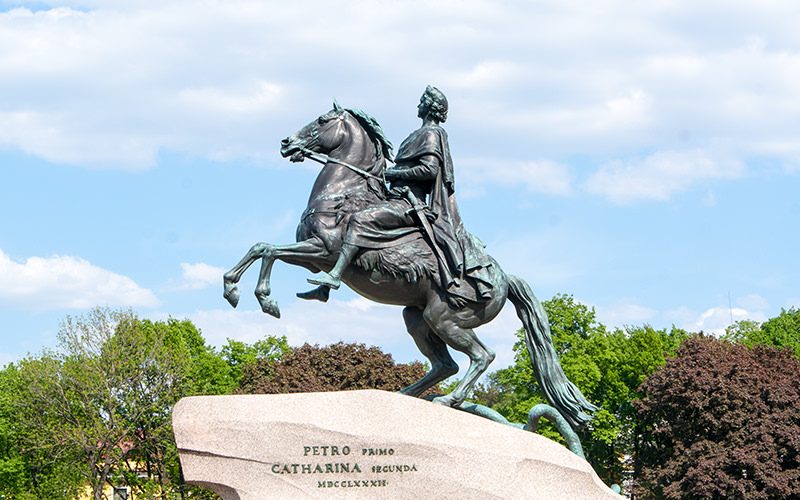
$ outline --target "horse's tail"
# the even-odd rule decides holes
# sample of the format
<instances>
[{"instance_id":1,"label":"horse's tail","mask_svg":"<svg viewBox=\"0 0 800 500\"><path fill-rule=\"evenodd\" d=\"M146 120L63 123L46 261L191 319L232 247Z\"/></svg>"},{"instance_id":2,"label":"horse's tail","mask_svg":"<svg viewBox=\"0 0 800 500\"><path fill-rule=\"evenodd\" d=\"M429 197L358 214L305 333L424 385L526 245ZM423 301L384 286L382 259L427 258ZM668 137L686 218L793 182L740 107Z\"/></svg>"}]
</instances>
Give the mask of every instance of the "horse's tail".
<instances>
[{"instance_id":1,"label":"horse's tail","mask_svg":"<svg viewBox=\"0 0 800 500\"><path fill-rule=\"evenodd\" d=\"M509 291L509 300L514 304L518 316L522 322L525 333L525 340L537 380L548 402L560 412L574 429L582 427L593 418L587 413L596 411L597 407L588 401L578 388L567 378L561 366L553 344L546 312L525 281L515 276L508 275Z\"/></svg>"}]
</instances>

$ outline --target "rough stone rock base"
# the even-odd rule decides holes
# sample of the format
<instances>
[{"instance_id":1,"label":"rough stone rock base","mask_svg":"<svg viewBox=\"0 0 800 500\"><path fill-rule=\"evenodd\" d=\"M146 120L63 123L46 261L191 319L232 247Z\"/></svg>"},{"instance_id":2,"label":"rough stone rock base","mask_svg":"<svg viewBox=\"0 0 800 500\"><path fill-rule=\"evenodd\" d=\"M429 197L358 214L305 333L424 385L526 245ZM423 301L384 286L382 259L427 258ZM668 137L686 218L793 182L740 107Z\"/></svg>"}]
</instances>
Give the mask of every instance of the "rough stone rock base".
<instances>
[{"instance_id":1,"label":"rough stone rock base","mask_svg":"<svg viewBox=\"0 0 800 500\"><path fill-rule=\"evenodd\" d=\"M441 500L537 499L600 500L622 499L601 482L588 463L559 444L538 435L415 398L381 391L355 391L347 392L280 395L210 396L184 398L176 406L172 418L185 480L212 489L225 500L356 499Z\"/></svg>"}]
</instances>

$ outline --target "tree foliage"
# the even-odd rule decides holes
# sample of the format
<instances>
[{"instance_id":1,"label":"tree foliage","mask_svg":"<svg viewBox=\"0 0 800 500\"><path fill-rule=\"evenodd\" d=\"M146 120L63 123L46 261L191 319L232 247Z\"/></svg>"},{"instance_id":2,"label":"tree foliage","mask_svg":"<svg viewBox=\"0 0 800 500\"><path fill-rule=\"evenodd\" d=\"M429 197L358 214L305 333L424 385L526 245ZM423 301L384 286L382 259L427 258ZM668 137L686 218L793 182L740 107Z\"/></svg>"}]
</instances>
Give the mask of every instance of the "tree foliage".
<instances>
[{"instance_id":1,"label":"tree foliage","mask_svg":"<svg viewBox=\"0 0 800 500\"><path fill-rule=\"evenodd\" d=\"M237 388L241 380L243 366L250 364L255 363L257 359L264 358L266 363L271 363L276 361L292 351L285 336L279 337L269 336L261 340L257 341L252 345L239 341L228 338L226 345L222 347L221 353L231 370L231 378Z\"/></svg>"},{"instance_id":2,"label":"tree foliage","mask_svg":"<svg viewBox=\"0 0 800 500\"><path fill-rule=\"evenodd\" d=\"M198 488L182 484L178 456L171 425L171 409L180 397L203 394L211 395L230 394L235 386L231 367L212 347L207 345L199 330L190 321L171 318L165 321L138 320L137 325L141 335L138 340L146 345L154 345L175 359L175 365L171 367L172 375L162 371L152 373L156 377L176 377L173 395L156 405L156 412L134 422L134 431L129 440L131 446L119 472L124 478L124 482L141 496L157 498L176 490L192 491L194 496L216 498L216 496Z\"/></svg>"},{"instance_id":3,"label":"tree foliage","mask_svg":"<svg viewBox=\"0 0 800 500\"><path fill-rule=\"evenodd\" d=\"M594 403L601 408L587 427L579 432L587 458L604 482L622 484L630 479L631 469L629 460L639 445L635 412L632 402L641 396L637 389L646 376L664 364L667 357L688 334L681 329L656 330L648 326L619 329L609 332L606 327L597 321L595 311L575 301L572 296L557 295L543 303L549 319L553 340L563 368L569 379ZM473 399L498 411L511 421L524 423L531 408L535 405L546 401L537 384L522 337L523 331L518 331L519 339L514 347L515 361L514 365L490 374L488 385L481 385L473 393ZM560 441L562 437L549 425L542 425L541 434Z\"/></svg>"},{"instance_id":4,"label":"tree foliage","mask_svg":"<svg viewBox=\"0 0 800 500\"><path fill-rule=\"evenodd\" d=\"M110 484L131 486L138 498L164 498L175 490L191 491L194 498L208 497L208 492L182 484L178 459L171 427L171 410L176 401L183 396L202 394L230 394L237 385L235 364L206 344L198 329L188 320L149 321L139 319L132 311L98 308L79 318L66 317L60 328L57 349L24 359L0 372L0 482L4 491L15 491L14 498L75 498L75 488L90 485L93 498L101 498L103 487ZM243 351L259 349L242 344ZM266 339L265 344L281 342Z\"/></svg>"},{"instance_id":5,"label":"tree foliage","mask_svg":"<svg viewBox=\"0 0 800 500\"><path fill-rule=\"evenodd\" d=\"M716 339L699 337L686 340L665 367L648 377L641 388L647 396L636 404L646 443L638 455L637 498L676 499L777 499L800 498L800 360L792 356L791 350L758 345L753 348Z\"/></svg>"},{"instance_id":6,"label":"tree foliage","mask_svg":"<svg viewBox=\"0 0 800 500\"><path fill-rule=\"evenodd\" d=\"M53 459L44 451L33 449L26 449L23 445L27 440L27 427L23 416L18 411L17 402L24 388L21 384L19 371L15 365L9 364L0 373L0 498L22 500L45 499L71 499L77 495L82 486L82 478L68 462Z\"/></svg>"},{"instance_id":7,"label":"tree foliage","mask_svg":"<svg viewBox=\"0 0 800 500\"><path fill-rule=\"evenodd\" d=\"M28 358L20 363L19 378L23 387L16 408L24 417L26 449L29 453L40 453L55 462L72 463L91 488L93 498L100 499L105 485L116 474L122 473L124 461L131 450L154 440L162 439L169 431L169 410L182 392L182 381L186 370L179 353L166 347L164 337L142 328L133 312L95 309L82 318L66 317L59 332L59 349L35 358ZM161 480L162 469L154 475Z\"/></svg>"},{"instance_id":8,"label":"tree foliage","mask_svg":"<svg viewBox=\"0 0 800 500\"><path fill-rule=\"evenodd\" d=\"M328 346L311 345L307 344L291 350L278 360L262 357L252 363L243 366L239 393L264 394L335 391L365 389L377 389L395 391L413 383L424 376L425 368L422 363L396 364L390 354L386 354L376 347L367 347L363 344L339 342Z\"/></svg>"},{"instance_id":9,"label":"tree foliage","mask_svg":"<svg viewBox=\"0 0 800 500\"><path fill-rule=\"evenodd\" d=\"M800 309L793 307L788 310L782 309L779 315L760 324L751 320L745 320L737 322L726 330L725 338L730 341L742 343L750 347L757 345L780 347L788 347L793 349L795 356L800 357Z\"/></svg>"},{"instance_id":10,"label":"tree foliage","mask_svg":"<svg viewBox=\"0 0 800 500\"><path fill-rule=\"evenodd\" d=\"M18 500L71 499L87 483L96 491L109 482L128 484L140 498L163 498L172 493L192 491L192 498L217 498L209 492L183 485L170 420L171 407L180 397L201 394L313 392L372 388L395 391L420 379L427 369L422 363L399 364L377 347L343 343L290 348L285 337L267 337L251 345L230 338L219 352L209 346L191 322L172 319L154 322L137 318L132 312L95 309L84 317L66 319L60 328L58 348L0 369L0 497ZM763 346L790 347L800 356L800 312L794 307L765 322L742 321L729 328L725 336L731 343L696 338L679 329L657 330L647 325L610 330L596 320L595 311L564 294L542 303L550 320L553 340L565 373L600 410L580 434L588 460L606 483L628 483L634 463L639 498L800 498L798 458L798 362L789 349L781 351ZM488 375L488 383L476 385L471 399L501 412L511 421L524 422L531 407L543 401L520 330L513 365ZM540 433L561 440L555 429L544 423ZM681 344L679 357L667 362Z\"/></svg>"}]
</instances>

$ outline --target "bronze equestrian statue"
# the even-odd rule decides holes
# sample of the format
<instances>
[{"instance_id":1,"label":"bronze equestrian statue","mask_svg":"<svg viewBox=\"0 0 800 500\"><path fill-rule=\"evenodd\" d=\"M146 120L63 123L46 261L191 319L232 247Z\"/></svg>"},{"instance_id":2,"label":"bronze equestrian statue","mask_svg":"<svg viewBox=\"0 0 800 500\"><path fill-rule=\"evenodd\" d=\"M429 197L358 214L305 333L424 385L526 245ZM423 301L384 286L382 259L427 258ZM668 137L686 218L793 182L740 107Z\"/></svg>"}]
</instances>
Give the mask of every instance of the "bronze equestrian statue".
<instances>
[{"instance_id":1,"label":"bronze equestrian statue","mask_svg":"<svg viewBox=\"0 0 800 500\"><path fill-rule=\"evenodd\" d=\"M255 294L264 312L279 318L279 306L270 296L270 271L276 259L322 274L308 280L318 288L298 294L301 298L327 301L331 289L338 289L342 281L363 297L382 303L404 306L403 315L407 330L431 364L431 370L420 380L400 392L417 397L434 385L457 373L458 367L448 352L448 346L466 354L470 360L469 370L453 392L433 399L436 403L456 407L461 406L470 390L492 361L496 354L476 336L474 329L494 319L508 300L513 303L524 327L525 338L537 379L547 399L574 429L587 424L596 408L564 374L554 348L545 311L524 280L504 273L496 261L487 254L481 241L465 229L455 200L453 166L446 133L440 125L446 120L448 104L443 92L429 86L420 100L418 115L423 124L400 145L393 168L385 167L393 148L375 119L360 110L344 109L334 102L334 108L281 142L281 154L296 163L308 157L324 163L316 180L297 229L296 243L284 245L257 243L233 269L224 275L224 296L234 308L240 299L236 284L250 265L261 258L261 271Z\"/></svg>"}]
</instances>

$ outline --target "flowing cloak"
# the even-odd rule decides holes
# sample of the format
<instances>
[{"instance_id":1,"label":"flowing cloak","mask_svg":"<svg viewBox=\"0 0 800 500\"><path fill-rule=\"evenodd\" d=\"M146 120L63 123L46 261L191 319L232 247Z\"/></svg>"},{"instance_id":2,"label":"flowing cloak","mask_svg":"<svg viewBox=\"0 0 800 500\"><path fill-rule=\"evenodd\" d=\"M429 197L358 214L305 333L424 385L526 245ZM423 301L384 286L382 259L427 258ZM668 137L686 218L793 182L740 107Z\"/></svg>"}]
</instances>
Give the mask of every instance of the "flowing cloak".
<instances>
[{"instance_id":1,"label":"flowing cloak","mask_svg":"<svg viewBox=\"0 0 800 500\"><path fill-rule=\"evenodd\" d=\"M479 239L467 231L462 222L454 194L454 179L453 166L446 131L436 124L430 124L422 127L411 134L400 146L395 161L398 169L424 164L426 155L434 155L438 160L439 168L430 190L429 208L437 216L431 223L435 241L448 262L439 262L439 286L448 294L474 301L488 300L492 286L488 269L492 264L483 244Z\"/></svg>"}]
</instances>

